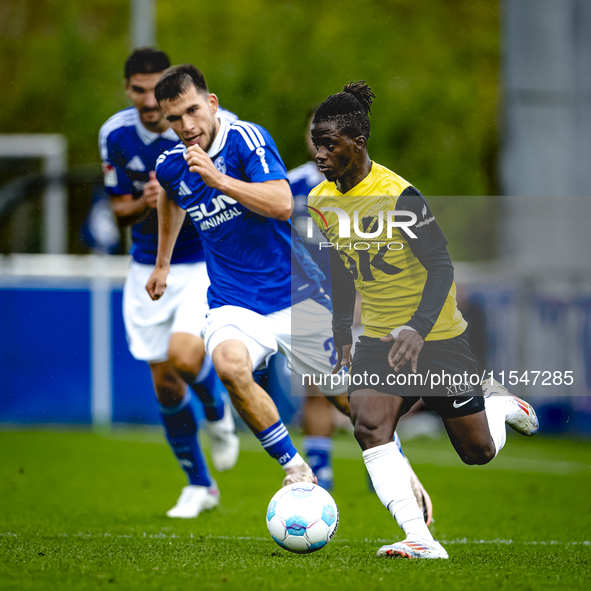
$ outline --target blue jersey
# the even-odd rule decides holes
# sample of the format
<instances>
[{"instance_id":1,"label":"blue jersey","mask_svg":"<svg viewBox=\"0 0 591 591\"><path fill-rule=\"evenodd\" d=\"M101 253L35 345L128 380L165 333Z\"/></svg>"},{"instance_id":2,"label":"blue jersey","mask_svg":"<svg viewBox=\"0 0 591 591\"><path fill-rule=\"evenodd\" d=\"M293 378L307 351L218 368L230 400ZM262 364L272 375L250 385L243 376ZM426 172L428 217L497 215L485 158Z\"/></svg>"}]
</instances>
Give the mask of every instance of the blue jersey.
<instances>
[{"instance_id":1,"label":"blue jersey","mask_svg":"<svg viewBox=\"0 0 591 591\"><path fill-rule=\"evenodd\" d=\"M190 214L204 246L210 284L208 299L211 308L232 305L250 309L264 315L286 308L318 292L321 274L304 247L301 238L289 222L258 215L233 199L206 185L198 174L190 172L184 157L187 148L181 143L158 158L156 169L157 178L172 199ZM217 169L229 176L247 182L262 182L287 178L287 173L272 138L266 130L252 123L237 121L231 124L220 118L220 128L208 153ZM292 282L295 291L292 298ZM294 236L292 254L292 231Z\"/></svg>"},{"instance_id":2,"label":"blue jersey","mask_svg":"<svg viewBox=\"0 0 591 591\"><path fill-rule=\"evenodd\" d=\"M324 175L319 171L315 161L309 161L293 169L288 172L288 178L292 192L296 201L296 209L298 209L298 202L301 202L305 207L307 204L307 198L311 190L326 179Z\"/></svg>"},{"instance_id":3,"label":"blue jersey","mask_svg":"<svg viewBox=\"0 0 591 591\"><path fill-rule=\"evenodd\" d=\"M301 217L306 219L310 217L309 211L307 208L308 196L312 189L325 180L325 176L319 171L315 161L310 161L288 172L288 177L295 203L294 212L294 216ZM330 296L331 290L329 256L329 249L320 250L319 245L319 241L325 240L316 230L316 226L314 226L315 232L312 238L304 238L305 245L313 259L320 268L325 277L321 284L325 294Z\"/></svg>"},{"instance_id":4,"label":"blue jersey","mask_svg":"<svg viewBox=\"0 0 591 591\"><path fill-rule=\"evenodd\" d=\"M141 122L136 107L131 107L114 114L102 127L99 133L99 145L103 166L105 191L112 196L131 194L134 199L141 197L144 185L149 179L149 172L155 170L157 158L165 151L173 148L180 141L171 128L159 135L146 129ZM157 239L158 223L156 210L152 210L142 221L132 226L132 240L131 255L136 262L153 265L156 259L158 238ZM171 264L198 262L204 260L203 248L192 222L187 217L180 233L171 260ZM220 108L224 116L236 120L237 116Z\"/></svg>"}]
</instances>

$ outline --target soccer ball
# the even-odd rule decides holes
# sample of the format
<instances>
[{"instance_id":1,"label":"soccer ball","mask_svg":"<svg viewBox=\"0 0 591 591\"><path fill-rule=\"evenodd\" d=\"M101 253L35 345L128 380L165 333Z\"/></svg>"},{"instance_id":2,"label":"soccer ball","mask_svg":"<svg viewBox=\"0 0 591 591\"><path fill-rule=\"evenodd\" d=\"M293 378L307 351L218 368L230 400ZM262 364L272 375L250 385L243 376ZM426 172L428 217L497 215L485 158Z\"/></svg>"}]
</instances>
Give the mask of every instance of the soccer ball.
<instances>
[{"instance_id":1,"label":"soccer ball","mask_svg":"<svg viewBox=\"0 0 591 591\"><path fill-rule=\"evenodd\" d=\"M289 485L283 488L276 493L270 502L267 511L266 520L268 529L274 541L284 549L295 553L304 554L314 552L322 548L328 544L336 532L338 525L338 510L335 502L332 497L325 489L315 484L302 482Z\"/></svg>"}]
</instances>

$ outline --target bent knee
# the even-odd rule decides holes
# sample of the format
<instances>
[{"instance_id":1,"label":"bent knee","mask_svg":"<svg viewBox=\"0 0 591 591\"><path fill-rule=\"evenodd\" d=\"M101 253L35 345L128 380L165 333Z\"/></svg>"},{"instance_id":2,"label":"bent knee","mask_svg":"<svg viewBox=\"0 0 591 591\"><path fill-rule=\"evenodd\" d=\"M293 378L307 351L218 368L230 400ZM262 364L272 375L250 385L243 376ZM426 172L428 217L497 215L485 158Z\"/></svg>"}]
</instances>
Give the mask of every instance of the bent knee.
<instances>
[{"instance_id":1,"label":"bent knee","mask_svg":"<svg viewBox=\"0 0 591 591\"><path fill-rule=\"evenodd\" d=\"M356 421L354 428L354 435L361 448L365 450L371 448L388 443L392 441L392 433L388 437L389 430L383 425L376 425L368 422Z\"/></svg>"},{"instance_id":2,"label":"bent knee","mask_svg":"<svg viewBox=\"0 0 591 591\"><path fill-rule=\"evenodd\" d=\"M245 346L243 350L239 347L224 346L223 342L215 350L212 357L215 369L221 381L226 385L230 385L252 380L252 364Z\"/></svg>"},{"instance_id":3,"label":"bent knee","mask_svg":"<svg viewBox=\"0 0 591 591\"><path fill-rule=\"evenodd\" d=\"M473 447L463 451L459 454L462 461L468 465L485 465L491 461L496 455L496 451L493 441L488 444L475 447Z\"/></svg>"},{"instance_id":4,"label":"bent knee","mask_svg":"<svg viewBox=\"0 0 591 591\"><path fill-rule=\"evenodd\" d=\"M157 399L164 406L169 407L174 406L182 400L185 394L186 390L184 382L172 374L164 374L154 379L154 387Z\"/></svg>"},{"instance_id":5,"label":"bent knee","mask_svg":"<svg viewBox=\"0 0 591 591\"><path fill-rule=\"evenodd\" d=\"M198 374L203 362L205 354L204 343L199 337L191 334L178 332L171 335L168 351L168 356L170 361L174 367L185 379L189 378L193 379Z\"/></svg>"},{"instance_id":6,"label":"bent knee","mask_svg":"<svg viewBox=\"0 0 591 591\"><path fill-rule=\"evenodd\" d=\"M198 374L202 364L203 357L190 351L186 351L171 349L169 351L169 358L176 370L183 374Z\"/></svg>"}]
</instances>

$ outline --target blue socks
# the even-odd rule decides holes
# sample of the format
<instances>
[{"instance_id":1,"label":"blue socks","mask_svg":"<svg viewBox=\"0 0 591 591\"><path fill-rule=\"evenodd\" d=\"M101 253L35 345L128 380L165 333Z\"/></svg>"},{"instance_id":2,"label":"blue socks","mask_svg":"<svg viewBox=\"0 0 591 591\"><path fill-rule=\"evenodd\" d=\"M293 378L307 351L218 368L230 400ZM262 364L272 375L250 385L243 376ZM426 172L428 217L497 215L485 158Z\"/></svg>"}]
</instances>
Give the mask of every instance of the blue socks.
<instances>
[{"instance_id":1,"label":"blue socks","mask_svg":"<svg viewBox=\"0 0 591 591\"><path fill-rule=\"evenodd\" d=\"M259 440L267 453L272 457L278 460L279 464L283 466L298 456L297 450L293 444L286 428L281 420L275 423L275 424L255 435Z\"/></svg>"},{"instance_id":2,"label":"blue socks","mask_svg":"<svg viewBox=\"0 0 591 591\"><path fill-rule=\"evenodd\" d=\"M307 436L303 443L308 463L314 472L318 480L318 485L327 490L332 491L334 484L332 461L333 440L329 437L311 436Z\"/></svg>"},{"instance_id":3,"label":"blue socks","mask_svg":"<svg viewBox=\"0 0 591 591\"><path fill-rule=\"evenodd\" d=\"M201 401L203 403L205 415L208 421L216 421L222 419L224 415L224 403L223 392L225 392L225 388L217 375L210 357L205 356L202 367L194 383L189 385Z\"/></svg>"},{"instance_id":4,"label":"blue socks","mask_svg":"<svg viewBox=\"0 0 591 591\"><path fill-rule=\"evenodd\" d=\"M166 436L173 451L182 468L186 473L190 484L210 487L212 482L208 469L197 438L197 423L191 403L191 394L187 392L181 402L176 407L165 407L160 404L160 415L166 432Z\"/></svg>"}]
</instances>

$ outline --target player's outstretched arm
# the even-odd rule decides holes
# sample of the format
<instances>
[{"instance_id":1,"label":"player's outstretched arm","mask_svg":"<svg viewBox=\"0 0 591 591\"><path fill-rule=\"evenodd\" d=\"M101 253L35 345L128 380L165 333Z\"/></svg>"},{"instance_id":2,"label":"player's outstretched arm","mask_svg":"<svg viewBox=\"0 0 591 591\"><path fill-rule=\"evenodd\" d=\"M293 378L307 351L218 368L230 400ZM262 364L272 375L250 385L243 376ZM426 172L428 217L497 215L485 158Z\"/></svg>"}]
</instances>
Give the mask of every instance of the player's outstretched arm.
<instances>
[{"instance_id":1,"label":"player's outstretched arm","mask_svg":"<svg viewBox=\"0 0 591 591\"><path fill-rule=\"evenodd\" d=\"M293 197L287 180L282 179L272 180L256 183L246 182L224 175L226 180L223 191L225 195L234 198L252 211L262 216L285 221L290 219L293 208Z\"/></svg>"},{"instance_id":2,"label":"player's outstretched arm","mask_svg":"<svg viewBox=\"0 0 591 591\"><path fill-rule=\"evenodd\" d=\"M263 216L285 221L290 218L293 207L293 200L288 181L284 179L271 180L260 182L246 182L229 176L216 169L210 157L198 144L188 147L185 157L191 172L199 174L204 182L209 186L217 189L225 195L234 199L252 211Z\"/></svg>"},{"instance_id":3,"label":"player's outstretched arm","mask_svg":"<svg viewBox=\"0 0 591 591\"><path fill-rule=\"evenodd\" d=\"M146 285L146 289L148 293L153 300L157 300L163 295L166 288L166 279L170 269L170 263L175 244L179 233L185 219L186 212L166 195L165 191L162 188L158 197L158 248L156 261L154 270Z\"/></svg>"}]
</instances>

